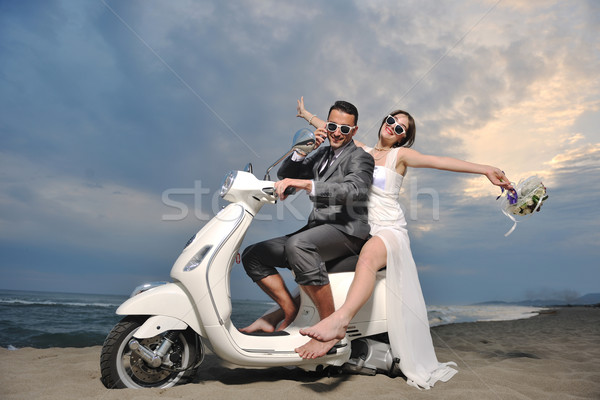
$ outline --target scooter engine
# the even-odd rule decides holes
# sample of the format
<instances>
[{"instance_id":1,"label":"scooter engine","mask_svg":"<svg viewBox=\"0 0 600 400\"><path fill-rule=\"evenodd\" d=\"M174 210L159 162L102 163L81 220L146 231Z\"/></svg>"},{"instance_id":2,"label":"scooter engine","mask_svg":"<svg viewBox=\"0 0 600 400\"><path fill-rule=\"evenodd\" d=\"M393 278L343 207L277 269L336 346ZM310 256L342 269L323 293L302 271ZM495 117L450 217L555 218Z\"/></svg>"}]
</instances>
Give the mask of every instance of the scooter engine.
<instances>
[{"instance_id":1,"label":"scooter engine","mask_svg":"<svg viewBox=\"0 0 600 400\"><path fill-rule=\"evenodd\" d=\"M365 375L375 375L378 373L383 373L393 377L401 373L398 366L399 359L393 357L389 343L372 338L362 338L352 341L351 346L352 346L350 358L342 367L343 372Z\"/></svg>"}]
</instances>

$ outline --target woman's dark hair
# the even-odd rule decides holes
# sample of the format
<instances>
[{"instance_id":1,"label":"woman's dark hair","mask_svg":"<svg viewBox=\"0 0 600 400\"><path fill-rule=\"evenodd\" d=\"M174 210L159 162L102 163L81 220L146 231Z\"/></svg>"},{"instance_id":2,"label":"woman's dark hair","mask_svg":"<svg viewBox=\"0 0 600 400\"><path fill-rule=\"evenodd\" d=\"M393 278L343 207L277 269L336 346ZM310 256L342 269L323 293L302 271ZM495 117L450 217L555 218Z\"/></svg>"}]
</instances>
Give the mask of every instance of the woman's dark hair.
<instances>
[{"instance_id":1,"label":"woman's dark hair","mask_svg":"<svg viewBox=\"0 0 600 400\"><path fill-rule=\"evenodd\" d=\"M409 123L405 135L400 142L396 142L392 147L410 147L414 144L416 133L416 125L414 119L408 112L401 110L395 110L388 115L395 116L401 114L407 116ZM378 137L380 136L381 128L386 122L387 116L383 118L382 122L378 131Z\"/></svg>"},{"instance_id":2,"label":"woman's dark hair","mask_svg":"<svg viewBox=\"0 0 600 400\"><path fill-rule=\"evenodd\" d=\"M337 100L331 107L329 111L328 116L328 118L332 110L337 110L347 114L353 115L355 119L354 118L354 123L355 127L357 125L358 117L358 111L356 107L352 104L348 102L340 100Z\"/></svg>"}]
</instances>

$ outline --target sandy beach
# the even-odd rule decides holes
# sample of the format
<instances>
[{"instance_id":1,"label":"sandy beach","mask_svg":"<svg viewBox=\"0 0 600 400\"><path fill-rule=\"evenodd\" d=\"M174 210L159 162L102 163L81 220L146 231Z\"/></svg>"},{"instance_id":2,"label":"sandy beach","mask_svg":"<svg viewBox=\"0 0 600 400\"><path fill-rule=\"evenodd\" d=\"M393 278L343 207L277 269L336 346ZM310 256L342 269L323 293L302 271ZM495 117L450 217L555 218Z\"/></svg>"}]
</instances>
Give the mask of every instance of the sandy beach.
<instances>
[{"instance_id":1,"label":"sandy beach","mask_svg":"<svg viewBox=\"0 0 600 400\"><path fill-rule=\"evenodd\" d=\"M454 361L458 364L459 373L447 383L439 382L433 389L420 391L407 385L402 377L343 375L328 376L295 369L278 368L262 369L245 369L227 366L211 355L207 357L193 382L168 389L134 390L106 390L100 381L99 355L101 347L0 350L0 399L14 399L187 399L206 398L227 399L231 398L258 399L303 399L319 397L330 399L363 398L396 399L600 399L600 307L565 307L550 310L529 319L509 321L465 323L440 326L432 329L438 358L441 362Z\"/></svg>"}]
</instances>

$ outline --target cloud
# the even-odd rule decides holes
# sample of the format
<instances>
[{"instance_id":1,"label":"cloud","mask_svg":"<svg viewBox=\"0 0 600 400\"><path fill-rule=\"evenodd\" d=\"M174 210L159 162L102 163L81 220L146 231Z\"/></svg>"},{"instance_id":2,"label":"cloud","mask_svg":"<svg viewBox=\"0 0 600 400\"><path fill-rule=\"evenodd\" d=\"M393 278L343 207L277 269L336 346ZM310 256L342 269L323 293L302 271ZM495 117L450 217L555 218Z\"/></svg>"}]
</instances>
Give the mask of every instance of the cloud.
<instances>
[{"instance_id":1,"label":"cloud","mask_svg":"<svg viewBox=\"0 0 600 400\"><path fill-rule=\"evenodd\" d=\"M102 249L114 252L131 252L133 247L138 251L144 248L145 244L139 240L140 233L153 236L167 228L161 221L161 216L168 211L159 194L144 192L109 182L97 181L91 172L84 176L68 176L56 173L26 159L3 153L1 157L0 194L1 223L3 227L0 236L4 241L11 242L37 241L46 244L60 245L66 243L70 245L94 249ZM129 241L126 246L124 240Z\"/></svg>"},{"instance_id":2,"label":"cloud","mask_svg":"<svg viewBox=\"0 0 600 400\"><path fill-rule=\"evenodd\" d=\"M566 150L564 153L556 155L550 162L551 167L559 171L564 171L564 169L569 169L581 167L588 168L588 167L597 168L598 164L600 149L600 143L596 143L592 144L588 144L581 147L573 148ZM569 140L569 144L573 143L573 141Z\"/></svg>"}]
</instances>

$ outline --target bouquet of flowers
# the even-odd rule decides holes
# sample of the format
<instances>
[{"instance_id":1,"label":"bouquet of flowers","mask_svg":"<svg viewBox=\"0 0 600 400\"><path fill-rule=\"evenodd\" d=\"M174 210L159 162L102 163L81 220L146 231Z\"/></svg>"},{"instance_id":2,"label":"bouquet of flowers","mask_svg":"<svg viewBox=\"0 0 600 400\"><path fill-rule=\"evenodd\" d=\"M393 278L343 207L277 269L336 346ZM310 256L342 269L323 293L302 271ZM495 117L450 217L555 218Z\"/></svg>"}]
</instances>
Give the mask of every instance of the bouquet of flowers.
<instances>
[{"instance_id":1,"label":"bouquet of flowers","mask_svg":"<svg viewBox=\"0 0 600 400\"><path fill-rule=\"evenodd\" d=\"M514 230L518 221L516 217L525 216L540 210L542 204L549 197L546 193L546 188L543 184L540 177L536 176L532 176L520 181L515 187L515 191L506 191L506 197L503 190L503 194L496 199L500 199L500 206L503 213L514 222L513 226L504 236L510 235Z\"/></svg>"}]
</instances>

